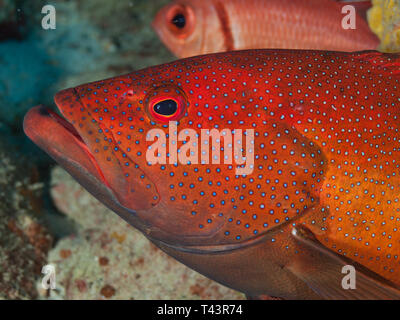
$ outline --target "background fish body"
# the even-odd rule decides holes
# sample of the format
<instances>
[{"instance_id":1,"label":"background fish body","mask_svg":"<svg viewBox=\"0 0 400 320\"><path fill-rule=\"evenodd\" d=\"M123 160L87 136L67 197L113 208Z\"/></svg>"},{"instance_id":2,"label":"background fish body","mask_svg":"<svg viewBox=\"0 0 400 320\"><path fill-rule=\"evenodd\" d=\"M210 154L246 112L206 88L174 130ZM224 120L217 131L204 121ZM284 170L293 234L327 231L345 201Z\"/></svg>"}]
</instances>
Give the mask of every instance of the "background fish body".
<instances>
[{"instance_id":1,"label":"background fish body","mask_svg":"<svg viewBox=\"0 0 400 320\"><path fill-rule=\"evenodd\" d=\"M346 15L342 13L342 8L347 3L339 3L333 0L233 0L229 1L213 0L192 1L188 0L177 0L160 10L153 23L154 28L166 46L178 57L185 57L209 53L235 50L265 48L310 49L343 51L374 50L379 46L379 40L370 30L365 20L358 13L356 17L356 29L349 29L345 30L342 26L342 21Z\"/></svg>"},{"instance_id":2,"label":"background fish body","mask_svg":"<svg viewBox=\"0 0 400 320\"><path fill-rule=\"evenodd\" d=\"M288 298L355 298L388 297L380 285L389 280L393 286L400 285L399 245L400 241L398 153L400 60L398 56L373 52L349 53L312 51L253 50L195 57L63 91L56 96L56 104L74 130L39 109L33 109L25 118L25 132L58 161L99 199L144 233L161 248L189 266L224 284L253 296L268 294ZM149 164L145 153L155 141L145 141L150 129L157 129L159 133L170 134L167 123L154 118L154 105L165 100L175 99L184 112L177 115L178 130L225 129L254 129L254 172L245 176L237 175L233 164ZM358 296L340 287L341 267L345 264L357 265L360 292ZM45 135L52 129L53 136ZM177 147L183 150L183 143Z\"/></svg>"}]
</instances>

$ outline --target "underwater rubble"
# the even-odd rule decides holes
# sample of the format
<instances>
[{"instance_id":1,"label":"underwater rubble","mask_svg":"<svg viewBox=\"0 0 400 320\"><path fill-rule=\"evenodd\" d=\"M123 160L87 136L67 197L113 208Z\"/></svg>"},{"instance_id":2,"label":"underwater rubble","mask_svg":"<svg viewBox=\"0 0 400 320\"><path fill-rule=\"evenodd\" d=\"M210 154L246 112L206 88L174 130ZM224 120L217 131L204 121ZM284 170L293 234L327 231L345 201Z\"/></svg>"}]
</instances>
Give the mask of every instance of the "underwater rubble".
<instances>
[{"instance_id":1,"label":"underwater rubble","mask_svg":"<svg viewBox=\"0 0 400 320\"><path fill-rule=\"evenodd\" d=\"M37 169L34 165L30 165L28 159L6 141L4 131L1 135L0 142L0 271L0 299L30 299L37 298L36 282L40 277L42 268L47 262L47 254L52 245L52 237L45 224L45 219L43 215L44 205L42 199L43 186Z\"/></svg>"}]
</instances>

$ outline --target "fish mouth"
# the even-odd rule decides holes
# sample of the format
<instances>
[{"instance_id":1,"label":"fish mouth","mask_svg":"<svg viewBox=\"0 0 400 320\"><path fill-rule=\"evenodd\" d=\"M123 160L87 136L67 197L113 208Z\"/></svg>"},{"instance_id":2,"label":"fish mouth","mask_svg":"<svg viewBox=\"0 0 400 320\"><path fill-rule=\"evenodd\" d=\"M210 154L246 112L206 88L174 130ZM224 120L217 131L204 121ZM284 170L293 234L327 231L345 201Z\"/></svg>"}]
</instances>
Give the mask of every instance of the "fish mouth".
<instances>
[{"instance_id":1,"label":"fish mouth","mask_svg":"<svg viewBox=\"0 0 400 320\"><path fill-rule=\"evenodd\" d=\"M84 137L79 133L79 129L72 123L74 122L64 115L68 114L68 107L73 105L76 108L82 106L74 89L68 89L57 93L54 100L59 110L63 117L41 105L30 109L25 116L23 124L23 128L26 135L37 145L54 159L58 163L76 180L96 198L113 211L129 223L144 233L148 233L151 228L146 222L138 218L136 210L126 205L118 197L114 187L108 182L109 178L102 168ZM70 104L66 103L67 99Z\"/></svg>"},{"instance_id":2,"label":"fish mouth","mask_svg":"<svg viewBox=\"0 0 400 320\"><path fill-rule=\"evenodd\" d=\"M93 155L88 147L73 125L55 112L40 105L29 110L25 116L23 126L25 134L34 142L58 162L64 163L66 159L70 162L91 174L102 183L108 186L105 178Z\"/></svg>"}]
</instances>

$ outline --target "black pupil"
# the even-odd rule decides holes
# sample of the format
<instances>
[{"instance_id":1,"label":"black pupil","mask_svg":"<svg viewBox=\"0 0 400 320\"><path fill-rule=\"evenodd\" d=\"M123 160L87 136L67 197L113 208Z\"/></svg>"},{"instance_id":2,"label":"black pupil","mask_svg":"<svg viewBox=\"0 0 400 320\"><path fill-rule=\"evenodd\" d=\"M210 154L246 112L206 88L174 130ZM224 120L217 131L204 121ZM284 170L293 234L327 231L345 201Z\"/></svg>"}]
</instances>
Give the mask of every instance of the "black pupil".
<instances>
[{"instance_id":1,"label":"black pupil","mask_svg":"<svg viewBox=\"0 0 400 320\"><path fill-rule=\"evenodd\" d=\"M181 14L177 14L173 19L172 22L174 25L181 29L184 28L186 23L185 16Z\"/></svg>"},{"instance_id":2,"label":"black pupil","mask_svg":"<svg viewBox=\"0 0 400 320\"><path fill-rule=\"evenodd\" d=\"M154 111L158 114L166 116L170 116L176 113L176 112L178 108L176 101L172 100L168 99L170 100L165 100L160 102L155 105L154 106Z\"/></svg>"}]
</instances>

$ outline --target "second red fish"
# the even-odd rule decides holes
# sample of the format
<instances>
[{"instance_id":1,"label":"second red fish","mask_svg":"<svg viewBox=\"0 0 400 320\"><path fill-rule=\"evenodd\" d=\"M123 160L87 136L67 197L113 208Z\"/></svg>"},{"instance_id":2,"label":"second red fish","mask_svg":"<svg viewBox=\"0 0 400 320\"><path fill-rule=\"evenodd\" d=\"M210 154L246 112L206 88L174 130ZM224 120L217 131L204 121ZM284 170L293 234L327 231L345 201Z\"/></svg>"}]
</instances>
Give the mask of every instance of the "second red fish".
<instances>
[{"instance_id":1,"label":"second red fish","mask_svg":"<svg viewBox=\"0 0 400 320\"><path fill-rule=\"evenodd\" d=\"M353 2L328 0L233 0L229 1L215 0L176 0L159 11L153 23L153 27L166 46L178 57L186 57L209 53L246 49L267 48L310 49L344 51L374 50L378 47L379 41L369 28L367 23L361 16L365 11L365 6L355 3L357 9L354 17L355 29L344 29L341 22L346 23L347 10L342 13L343 6Z\"/></svg>"}]
</instances>

